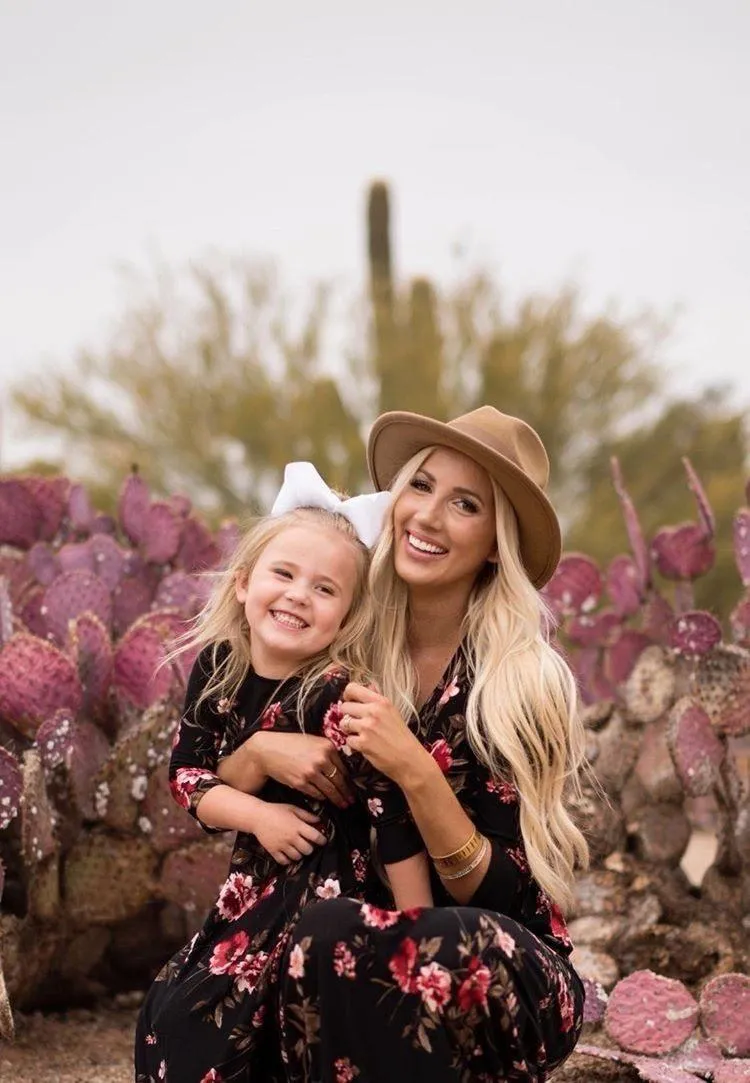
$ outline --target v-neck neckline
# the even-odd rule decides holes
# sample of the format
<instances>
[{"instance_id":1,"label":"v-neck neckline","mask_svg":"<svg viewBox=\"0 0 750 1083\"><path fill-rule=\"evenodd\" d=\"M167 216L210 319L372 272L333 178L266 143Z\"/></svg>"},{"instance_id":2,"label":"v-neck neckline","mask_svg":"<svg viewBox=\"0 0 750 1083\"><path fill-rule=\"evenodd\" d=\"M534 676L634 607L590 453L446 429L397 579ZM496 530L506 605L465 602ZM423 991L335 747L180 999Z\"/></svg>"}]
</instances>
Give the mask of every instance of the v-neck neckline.
<instances>
[{"instance_id":1,"label":"v-neck neckline","mask_svg":"<svg viewBox=\"0 0 750 1083\"><path fill-rule=\"evenodd\" d=\"M446 686L448 680L453 679L459 668L464 646L464 641L462 640L450 658L444 670L437 683L428 697L417 710L418 718L422 720L428 709L432 707L434 702L442 693Z\"/></svg>"}]
</instances>

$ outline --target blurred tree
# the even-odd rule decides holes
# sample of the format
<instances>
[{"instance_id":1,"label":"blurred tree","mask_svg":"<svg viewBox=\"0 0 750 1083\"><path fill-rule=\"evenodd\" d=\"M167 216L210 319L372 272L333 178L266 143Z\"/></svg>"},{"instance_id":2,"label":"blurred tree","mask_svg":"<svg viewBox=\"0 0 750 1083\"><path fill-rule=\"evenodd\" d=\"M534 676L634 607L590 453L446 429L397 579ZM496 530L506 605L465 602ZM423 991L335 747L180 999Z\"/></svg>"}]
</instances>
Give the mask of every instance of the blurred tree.
<instances>
[{"instance_id":1,"label":"blurred tree","mask_svg":"<svg viewBox=\"0 0 750 1083\"><path fill-rule=\"evenodd\" d=\"M305 305L289 306L271 267L228 261L193 268L185 275L164 274L128 303L119 328L106 350L82 355L67 372L48 375L43 384L22 386L15 398L29 422L64 438L67 470L113 491L134 461L157 491L185 490L203 510L230 513L264 506L286 461L311 458L331 484L353 492L366 483L362 437L375 414L388 409L412 410L447 419L486 401L526 419L542 434L552 462L551 490L567 529L567 541L605 560L623 547L624 537L608 473L609 455L618 453L634 497L649 526L693 516L679 457L689 455L706 483L727 539L726 526L742 493L745 447L741 416L718 393L708 392L692 401L672 402L655 355L667 329L650 314L624 320L615 311L589 315L575 289L567 288L552 297L529 297L509 307L490 273L462 268L453 284L439 292L425 277L400 287L393 268L389 189L378 181L370 187L367 212L369 271L366 329L348 355L326 365L330 295L318 285Z\"/></svg>"}]
</instances>

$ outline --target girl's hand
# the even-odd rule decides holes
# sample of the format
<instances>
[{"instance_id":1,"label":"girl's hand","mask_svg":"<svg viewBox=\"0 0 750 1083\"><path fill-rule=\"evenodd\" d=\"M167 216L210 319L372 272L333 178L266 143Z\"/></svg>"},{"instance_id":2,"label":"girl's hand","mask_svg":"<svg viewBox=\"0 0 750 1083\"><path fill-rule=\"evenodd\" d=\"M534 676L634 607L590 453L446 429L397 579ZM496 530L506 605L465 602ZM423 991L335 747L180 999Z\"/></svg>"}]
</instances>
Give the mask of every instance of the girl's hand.
<instances>
[{"instance_id":1,"label":"girl's hand","mask_svg":"<svg viewBox=\"0 0 750 1083\"><path fill-rule=\"evenodd\" d=\"M264 801L264 806L254 817L253 832L261 845L279 864L286 865L300 860L303 856L311 854L315 845L323 845L328 840L314 825L320 821L316 815L304 809L288 804L277 804Z\"/></svg>"},{"instance_id":2,"label":"girl's hand","mask_svg":"<svg viewBox=\"0 0 750 1083\"><path fill-rule=\"evenodd\" d=\"M343 760L328 738L309 734L286 734L261 731L252 736L247 743L253 748L265 775L315 799L327 799L340 808L345 808L354 802L354 795Z\"/></svg>"},{"instance_id":3,"label":"girl's hand","mask_svg":"<svg viewBox=\"0 0 750 1083\"><path fill-rule=\"evenodd\" d=\"M342 699L342 708L345 716L339 726L347 735L347 742L352 749L360 753L379 771L400 785L405 773L409 772L420 758L429 754L403 720L391 702L374 689L351 681L346 687Z\"/></svg>"}]
</instances>

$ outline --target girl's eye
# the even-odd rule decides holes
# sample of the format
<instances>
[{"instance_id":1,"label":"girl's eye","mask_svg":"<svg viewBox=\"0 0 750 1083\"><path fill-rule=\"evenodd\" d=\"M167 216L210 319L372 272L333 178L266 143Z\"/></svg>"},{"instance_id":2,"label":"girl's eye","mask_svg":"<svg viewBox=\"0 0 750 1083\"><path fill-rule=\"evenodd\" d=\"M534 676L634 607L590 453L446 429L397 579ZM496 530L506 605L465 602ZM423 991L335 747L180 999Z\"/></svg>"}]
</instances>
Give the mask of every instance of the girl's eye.
<instances>
[{"instance_id":1,"label":"girl's eye","mask_svg":"<svg viewBox=\"0 0 750 1083\"><path fill-rule=\"evenodd\" d=\"M410 485L411 487L420 491L429 491L429 484L424 478L416 477L411 480Z\"/></svg>"},{"instance_id":2,"label":"girl's eye","mask_svg":"<svg viewBox=\"0 0 750 1083\"><path fill-rule=\"evenodd\" d=\"M330 586L320 584L318 589L323 593L329 596L333 596L334 592Z\"/></svg>"},{"instance_id":3,"label":"girl's eye","mask_svg":"<svg viewBox=\"0 0 750 1083\"><path fill-rule=\"evenodd\" d=\"M283 578L287 579L291 579L291 573L287 569L281 568L273 568L274 573Z\"/></svg>"}]
</instances>

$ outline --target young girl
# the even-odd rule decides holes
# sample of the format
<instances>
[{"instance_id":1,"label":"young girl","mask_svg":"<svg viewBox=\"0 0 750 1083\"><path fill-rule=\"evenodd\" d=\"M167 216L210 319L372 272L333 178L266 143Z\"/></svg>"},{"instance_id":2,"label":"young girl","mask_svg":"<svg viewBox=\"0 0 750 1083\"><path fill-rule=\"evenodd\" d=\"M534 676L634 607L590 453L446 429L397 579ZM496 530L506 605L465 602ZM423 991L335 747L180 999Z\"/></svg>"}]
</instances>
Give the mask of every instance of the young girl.
<instances>
[{"instance_id":1,"label":"young girl","mask_svg":"<svg viewBox=\"0 0 750 1083\"><path fill-rule=\"evenodd\" d=\"M169 766L172 795L208 830L237 830L228 879L200 932L161 971L147 996L138 1022L135 1054L137 1083L215 1083L250 1078L277 1079L279 1046L272 993L290 928L307 905L340 896L363 899L368 876L370 820L386 841L391 824L403 814L376 822L391 785L360 757L352 755L341 732L339 700L349 678L367 681L368 671L362 658L370 621L366 584L370 554L362 537L374 542L373 521L381 521L386 494L341 502L322 482L294 496L293 463L272 514L249 531L212 599L201 614L191 644L203 644L188 683L185 710ZM224 785L215 773L220 753L231 753L255 730L316 734L330 751L308 783L308 797L271 780L252 796ZM426 862L422 855L399 862L399 853L386 868L399 907L431 903ZM352 804L340 779L345 770L339 751L346 755L350 778L361 798Z\"/></svg>"}]
</instances>

